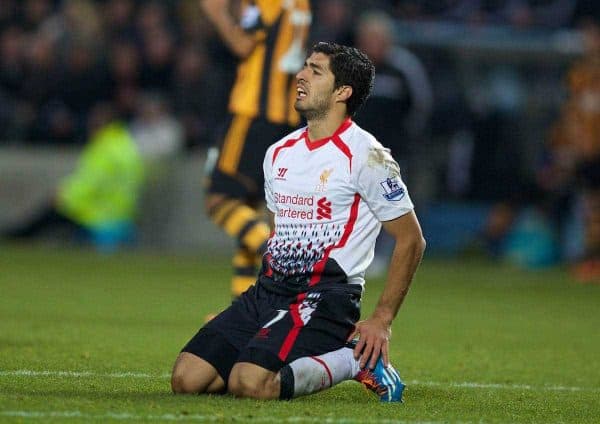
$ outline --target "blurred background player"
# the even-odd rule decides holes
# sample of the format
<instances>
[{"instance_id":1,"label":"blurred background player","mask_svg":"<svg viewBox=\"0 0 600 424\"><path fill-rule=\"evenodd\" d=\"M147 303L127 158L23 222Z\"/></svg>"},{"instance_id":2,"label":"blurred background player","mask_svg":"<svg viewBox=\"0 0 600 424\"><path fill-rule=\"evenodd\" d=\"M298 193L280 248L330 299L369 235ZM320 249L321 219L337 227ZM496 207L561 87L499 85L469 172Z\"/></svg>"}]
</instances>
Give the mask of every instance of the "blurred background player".
<instances>
[{"instance_id":1,"label":"blurred background player","mask_svg":"<svg viewBox=\"0 0 600 424\"><path fill-rule=\"evenodd\" d=\"M261 164L267 147L300 124L300 117L293 107L296 89L294 75L301 67L305 58L305 45L312 16L308 0L273 0L241 1L239 11L232 11L233 2L229 0L201 0L200 4L207 17L214 25L221 38L235 56L240 59L234 84L230 94L229 113L218 150L209 155L207 171L210 175L207 188L205 208L212 221L237 242L237 250L233 259L234 272L231 285L232 295L237 296L246 290L256 279L256 267L264 250L270 231L261 211L263 203L263 180Z\"/></svg>"},{"instance_id":2,"label":"blurred background player","mask_svg":"<svg viewBox=\"0 0 600 424\"><path fill-rule=\"evenodd\" d=\"M137 145L128 128L117 117L113 106L108 103L99 103L91 110L88 120L90 138L82 151L75 170L60 182L51 200L29 220L6 232L5 236L14 239L26 239L51 230L64 229L69 238L81 237L103 251L111 251L123 244L131 241L134 235L135 221L138 211L138 201L143 187L144 175L144 162Z\"/></svg>"},{"instance_id":3,"label":"blurred background player","mask_svg":"<svg viewBox=\"0 0 600 424\"><path fill-rule=\"evenodd\" d=\"M566 72L565 85L565 97L556 121L551 127L535 171L535 180L526 185L522 183L518 185L517 195L497 203L491 210L485 229L485 238L490 253L518 264L533 268L553 264L562 259L574 265L573 273L576 280L582 282L600 282L600 31L595 19L584 19L581 24L582 56L572 64Z\"/></svg>"},{"instance_id":4,"label":"blurred background player","mask_svg":"<svg viewBox=\"0 0 600 424\"><path fill-rule=\"evenodd\" d=\"M568 95L562 107L560 116L552 129L548 151L549 158L547 166L543 168L538 180L542 189L560 208L564 215L574 214L580 221L580 242L575 244L577 249L567 254L567 258L575 260L574 275L577 280L583 282L600 282L600 27L597 20L584 20L583 26L584 44L585 49L582 57L572 65L567 74ZM559 195L567 197L567 201L558 202Z\"/></svg>"}]
</instances>

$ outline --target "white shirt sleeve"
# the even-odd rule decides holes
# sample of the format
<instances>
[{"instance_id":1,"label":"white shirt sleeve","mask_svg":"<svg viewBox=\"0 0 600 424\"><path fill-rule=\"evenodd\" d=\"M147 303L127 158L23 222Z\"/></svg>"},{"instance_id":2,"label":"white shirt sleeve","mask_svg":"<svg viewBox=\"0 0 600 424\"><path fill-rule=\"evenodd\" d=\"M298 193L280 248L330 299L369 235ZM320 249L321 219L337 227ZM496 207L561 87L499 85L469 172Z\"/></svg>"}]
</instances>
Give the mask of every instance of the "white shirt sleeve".
<instances>
[{"instance_id":1,"label":"white shirt sleeve","mask_svg":"<svg viewBox=\"0 0 600 424\"><path fill-rule=\"evenodd\" d=\"M272 186L272 166L271 159L273 154L272 147L267 150L263 163L264 183L265 199L267 208L272 212L276 214L276 209L274 201L273 191Z\"/></svg>"},{"instance_id":2,"label":"white shirt sleeve","mask_svg":"<svg viewBox=\"0 0 600 424\"><path fill-rule=\"evenodd\" d=\"M366 157L361 163L356 178L356 182L359 194L379 221L388 221L399 217L413 210L414 206L409 196L406 186L401 178L399 165L392 157L388 150L379 145L372 145L367 152Z\"/></svg>"}]
</instances>

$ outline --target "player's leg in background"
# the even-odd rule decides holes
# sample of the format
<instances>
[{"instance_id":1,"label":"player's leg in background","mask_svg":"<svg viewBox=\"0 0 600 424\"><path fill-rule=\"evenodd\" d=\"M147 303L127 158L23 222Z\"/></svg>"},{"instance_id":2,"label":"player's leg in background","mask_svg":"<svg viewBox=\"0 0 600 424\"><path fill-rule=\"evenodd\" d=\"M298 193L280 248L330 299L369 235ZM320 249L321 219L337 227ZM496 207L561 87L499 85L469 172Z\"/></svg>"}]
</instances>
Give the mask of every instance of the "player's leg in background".
<instances>
[{"instance_id":1,"label":"player's leg in background","mask_svg":"<svg viewBox=\"0 0 600 424\"><path fill-rule=\"evenodd\" d=\"M261 213L241 200L221 194L208 194L206 202L207 212L213 222L237 242L237 250L232 259L233 271L231 286L232 294L237 297L256 281L257 271L257 266L260 262L260 258L264 252L270 232L269 226L264 220Z\"/></svg>"},{"instance_id":2,"label":"player's leg in background","mask_svg":"<svg viewBox=\"0 0 600 424\"><path fill-rule=\"evenodd\" d=\"M214 167L207 171L209 177L206 201L206 209L213 222L237 241L238 250L233 259L234 274L232 281L232 295L237 296L254 283L271 230L264 214L264 191L263 162L265 153L270 145L292 130L287 126L274 124L263 119L252 119L240 116L233 116L224 134L220 151L214 158Z\"/></svg>"},{"instance_id":3,"label":"player's leg in background","mask_svg":"<svg viewBox=\"0 0 600 424\"><path fill-rule=\"evenodd\" d=\"M238 248L233 258L233 273L231 283L231 293L235 298L245 291L249 287L256 282L257 276L257 268L264 249L261 248L255 251L243 247Z\"/></svg>"},{"instance_id":4,"label":"player's leg in background","mask_svg":"<svg viewBox=\"0 0 600 424\"><path fill-rule=\"evenodd\" d=\"M268 139L271 144L277 139L262 133L262 127L258 127L250 117L232 116L219 151L212 164L207 160L209 178L205 203L205 208L211 220L237 242L237 251L232 258L233 272L231 286L232 294L237 297L255 282L260 259L265 250L270 233L270 229L257 205L263 197L262 161L267 145L264 140Z\"/></svg>"}]
</instances>

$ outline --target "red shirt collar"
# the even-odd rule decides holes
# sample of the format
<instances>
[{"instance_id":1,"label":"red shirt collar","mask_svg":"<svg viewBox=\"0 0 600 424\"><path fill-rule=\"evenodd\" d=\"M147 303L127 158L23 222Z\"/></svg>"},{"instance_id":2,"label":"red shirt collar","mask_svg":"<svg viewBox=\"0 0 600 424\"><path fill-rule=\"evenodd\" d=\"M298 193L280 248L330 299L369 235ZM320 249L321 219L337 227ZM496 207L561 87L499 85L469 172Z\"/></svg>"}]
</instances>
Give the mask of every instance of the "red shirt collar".
<instances>
[{"instance_id":1,"label":"red shirt collar","mask_svg":"<svg viewBox=\"0 0 600 424\"><path fill-rule=\"evenodd\" d=\"M309 150L314 150L324 145L332 139L338 136L351 126L353 122L351 118L347 117L332 135L324 138L312 141L308 137L308 128L306 131L304 136L306 145Z\"/></svg>"}]
</instances>

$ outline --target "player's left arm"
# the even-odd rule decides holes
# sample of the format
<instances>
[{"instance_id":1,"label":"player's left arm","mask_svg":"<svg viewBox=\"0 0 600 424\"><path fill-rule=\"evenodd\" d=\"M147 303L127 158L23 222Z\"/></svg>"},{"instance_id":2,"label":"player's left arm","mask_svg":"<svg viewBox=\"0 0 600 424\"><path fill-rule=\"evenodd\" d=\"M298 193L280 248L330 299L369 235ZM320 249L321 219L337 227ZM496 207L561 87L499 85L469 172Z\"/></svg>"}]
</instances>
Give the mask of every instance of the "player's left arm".
<instances>
[{"instance_id":1,"label":"player's left arm","mask_svg":"<svg viewBox=\"0 0 600 424\"><path fill-rule=\"evenodd\" d=\"M368 318L357 323L354 331L349 340L358 334L359 340L354 351L355 357L360 359L360 365L362 369L368 364L369 368L374 368L381 353L385 366L389 365L389 339L391 335L391 325L402 303L408 292L411 282L424 253L425 243L419 223L414 212L410 211L398 218L382 223L384 229L395 238L395 246L389 266L387 281L381 294L373 314Z\"/></svg>"}]
</instances>

